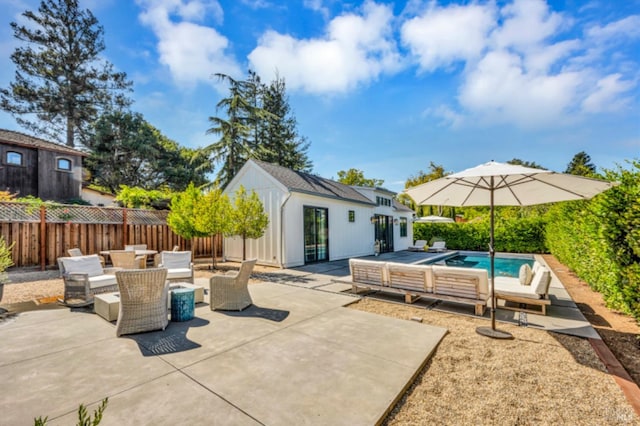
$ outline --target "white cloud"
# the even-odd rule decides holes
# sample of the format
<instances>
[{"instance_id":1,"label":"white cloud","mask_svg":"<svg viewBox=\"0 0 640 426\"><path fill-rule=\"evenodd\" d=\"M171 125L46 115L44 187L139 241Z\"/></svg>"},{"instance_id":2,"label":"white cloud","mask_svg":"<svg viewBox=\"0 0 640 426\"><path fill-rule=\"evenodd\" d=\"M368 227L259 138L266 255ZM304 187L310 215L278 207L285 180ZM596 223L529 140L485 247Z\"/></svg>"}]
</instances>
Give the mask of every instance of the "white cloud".
<instances>
[{"instance_id":1,"label":"white cloud","mask_svg":"<svg viewBox=\"0 0 640 426\"><path fill-rule=\"evenodd\" d=\"M362 15L344 14L332 19L323 38L301 40L272 31L267 31L260 39L258 45L248 56L252 68L263 77L272 76L277 72L286 79L288 88L298 89L317 94L332 93L342 93L374 80L384 73L393 73L401 69L401 59L392 36L391 27L392 13L389 7L368 2L363 5Z\"/></svg>"},{"instance_id":2,"label":"white cloud","mask_svg":"<svg viewBox=\"0 0 640 426\"><path fill-rule=\"evenodd\" d=\"M631 99L624 95L637 85L630 81L623 81L621 74L612 74L600 79L596 85L596 89L587 96L582 103L583 110L590 113L607 112L613 112L621 110L631 102Z\"/></svg>"},{"instance_id":3,"label":"white cloud","mask_svg":"<svg viewBox=\"0 0 640 426\"><path fill-rule=\"evenodd\" d=\"M443 8L433 6L426 10L424 14L407 20L402 26L401 35L403 43L407 45L423 70L432 71L440 67L446 67L459 60L467 61L478 57L486 46L486 39L489 32L495 25L495 11L492 6L472 4L468 6L453 5Z\"/></svg>"},{"instance_id":4,"label":"white cloud","mask_svg":"<svg viewBox=\"0 0 640 426\"><path fill-rule=\"evenodd\" d=\"M168 67L175 82L182 86L194 86L200 82L204 82L215 85L215 81L211 79L213 73L223 73L236 76L241 74L240 68L232 54L228 53L229 41L212 27L199 24L208 18L212 18L217 22L221 22L223 15L222 10L216 1L154 0L138 0L139 5L144 9L140 16L142 23L150 27L158 38L158 47L159 61Z\"/></svg>"},{"instance_id":5,"label":"white cloud","mask_svg":"<svg viewBox=\"0 0 640 426\"><path fill-rule=\"evenodd\" d=\"M598 41L606 41L615 39L626 38L632 39L636 38L640 38L640 15L632 15L603 26L594 26L588 29L586 35Z\"/></svg>"},{"instance_id":6,"label":"white cloud","mask_svg":"<svg viewBox=\"0 0 640 426\"><path fill-rule=\"evenodd\" d=\"M568 110L572 109L583 78L582 74L575 72L565 72L551 75L528 73L524 70L522 60L518 55L504 51L495 51L486 55L473 70L468 73L466 80L460 91L459 101L467 110L492 122L511 122L523 127L530 127L559 123Z\"/></svg>"},{"instance_id":7,"label":"white cloud","mask_svg":"<svg viewBox=\"0 0 640 426\"><path fill-rule=\"evenodd\" d=\"M569 24L560 14L550 11L545 0L515 0L514 2L506 5L501 9L503 24L495 30L492 36L492 43L497 49L512 48L525 53L530 48L538 46L552 36L556 35L558 31Z\"/></svg>"},{"instance_id":8,"label":"white cloud","mask_svg":"<svg viewBox=\"0 0 640 426\"><path fill-rule=\"evenodd\" d=\"M464 115L457 112L448 105L440 105L435 108L430 108L425 111L425 115L435 117L439 119L442 126L446 126L454 128L460 127L464 122Z\"/></svg>"}]
</instances>

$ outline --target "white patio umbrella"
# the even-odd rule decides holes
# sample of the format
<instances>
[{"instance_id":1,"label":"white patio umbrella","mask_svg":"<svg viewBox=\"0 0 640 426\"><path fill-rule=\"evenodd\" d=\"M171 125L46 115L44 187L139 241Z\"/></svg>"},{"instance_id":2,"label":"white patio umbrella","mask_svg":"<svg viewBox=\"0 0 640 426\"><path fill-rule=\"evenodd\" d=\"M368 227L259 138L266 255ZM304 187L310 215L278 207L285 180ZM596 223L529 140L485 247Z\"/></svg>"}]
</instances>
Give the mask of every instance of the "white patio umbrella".
<instances>
[{"instance_id":1,"label":"white patio umbrella","mask_svg":"<svg viewBox=\"0 0 640 426\"><path fill-rule=\"evenodd\" d=\"M615 183L572 175L556 173L548 170L538 169L492 161L403 191L419 205L432 205L461 207L468 206L490 206L490 238L489 245L491 276L491 327L478 327L477 333L496 338L512 338L511 334L495 329L495 312L496 304L494 288L494 206L526 206L563 201L588 199L612 187Z\"/></svg>"},{"instance_id":2,"label":"white patio umbrella","mask_svg":"<svg viewBox=\"0 0 640 426\"><path fill-rule=\"evenodd\" d=\"M452 219L447 217L437 216L426 216L422 217L415 218L415 222L420 223L447 223L456 222Z\"/></svg>"}]
</instances>

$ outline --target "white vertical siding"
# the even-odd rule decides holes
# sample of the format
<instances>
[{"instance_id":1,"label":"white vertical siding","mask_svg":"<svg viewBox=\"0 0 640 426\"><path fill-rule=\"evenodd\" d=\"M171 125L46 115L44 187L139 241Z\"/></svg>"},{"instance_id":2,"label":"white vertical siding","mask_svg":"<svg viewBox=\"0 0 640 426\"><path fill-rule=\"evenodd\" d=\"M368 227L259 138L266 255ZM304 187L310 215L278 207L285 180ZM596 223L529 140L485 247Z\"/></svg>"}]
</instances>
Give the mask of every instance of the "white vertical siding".
<instances>
[{"instance_id":1,"label":"white vertical siding","mask_svg":"<svg viewBox=\"0 0 640 426\"><path fill-rule=\"evenodd\" d=\"M281 266L281 241L280 236L281 232L280 207L287 195L280 186L276 184L272 177L257 166L249 165L241 170L242 176L233 180L225 190L232 200L241 184L249 193L252 189L257 193L269 218L269 223L264 235L258 239L246 239L246 259L257 258L260 264ZM242 260L242 247L243 243L240 237L225 238L224 249L224 254L227 259L234 260Z\"/></svg>"},{"instance_id":2,"label":"white vertical siding","mask_svg":"<svg viewBox=\"0 0 640 426\"><path fill-rule=\"evenodd\" d=\"M303 211L305 206L323 208L328 208L329 246L329 260L335 260L358 256L369 255L373 254L374 231L370 219L373 207L361 204L293 192L284 209L284 220L286 224L285 235L285 259L284 266L288 267L304 265L304 234ZM353 210L355 214L355 222L348 222L348 210Z\"/></svg>"}]
</instances>

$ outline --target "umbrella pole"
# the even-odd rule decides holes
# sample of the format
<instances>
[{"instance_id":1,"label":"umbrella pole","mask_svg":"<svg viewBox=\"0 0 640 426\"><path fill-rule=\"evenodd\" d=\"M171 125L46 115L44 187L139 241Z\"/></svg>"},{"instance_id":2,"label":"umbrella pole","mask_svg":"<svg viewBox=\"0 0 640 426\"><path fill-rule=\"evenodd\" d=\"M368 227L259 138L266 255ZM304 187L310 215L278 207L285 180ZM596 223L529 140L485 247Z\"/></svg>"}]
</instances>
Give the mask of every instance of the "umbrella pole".
<instances>
[{"instance_id":1,"label":"umbrella pole","mask_svg":"<svg viewBox=\"0 0 640 426\"><path fill-rule=\"evenodd\" d=\"M477 327L476 332L481 335L497 339L512 339L513 335L504 331L496 329L496 320L495 318L496 304L494 280L495 275L494 264L495 259L494 238L494 194L493 190L494 184L494 177L492 175L490 181L491 188L490 197L490 238L489 247L490 261L491 283L491 327Z\"/></svg>"}]
</instances>

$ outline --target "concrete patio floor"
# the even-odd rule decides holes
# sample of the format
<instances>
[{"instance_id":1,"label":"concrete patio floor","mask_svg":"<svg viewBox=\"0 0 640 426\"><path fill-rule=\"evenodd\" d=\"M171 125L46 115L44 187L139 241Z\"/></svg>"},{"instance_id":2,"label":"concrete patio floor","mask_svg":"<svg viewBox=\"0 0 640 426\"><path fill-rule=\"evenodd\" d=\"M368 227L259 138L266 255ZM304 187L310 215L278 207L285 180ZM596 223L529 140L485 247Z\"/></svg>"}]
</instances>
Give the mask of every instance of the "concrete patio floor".
<instances>
[{"instance_id":1,"label":"concrete patio floor","mask_svg":"<svg viewBox=\"0 0 640 426\"><path fill-rule=\"evenodd\" d=\"M212 312L207 303L197 305L195 319L181 323L170 323L166 330L116 338L115 325L88 311L61 309L25 312L0 322L0 374L6 386L0 397L0 425L32 424L35 417L48 416L50 424L76 424L78 404L85 403L91 413L103 398L110 397L101 425L140 424L253 424L286 425L296 424L371 425L382 419L427 361L446 333L444 328L384 317L343 307L357 300L354 296L266 282L250 286L255 305L242 312Z\"/></svg>"}]
</instances>

